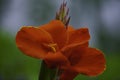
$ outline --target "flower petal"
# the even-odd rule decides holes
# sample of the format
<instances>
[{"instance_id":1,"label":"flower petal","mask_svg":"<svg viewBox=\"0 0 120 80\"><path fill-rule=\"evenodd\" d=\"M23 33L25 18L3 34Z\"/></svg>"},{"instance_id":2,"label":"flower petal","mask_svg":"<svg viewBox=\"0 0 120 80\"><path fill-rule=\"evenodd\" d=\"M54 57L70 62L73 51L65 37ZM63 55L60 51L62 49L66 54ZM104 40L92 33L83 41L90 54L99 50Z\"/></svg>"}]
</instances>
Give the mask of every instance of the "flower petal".
<instances>
[{"instance_id":1,"label":"flower petal","mask_svg":"<svg viewBox=\"0 0 120 80\"><path fill-rule=\"evenodd\" d=\"M44 59L44 60L48 66L49 67L59 67L59 68L69 65L69 61L67 59L61 52L57 52L55 53L49 52Z\"/></svg>"},{"instance_id":2,"label":"flower petal","mask_svg":"<svg viewBox=\"0 0 120 80\"><path fill-rule=\"evenodd\" d=\"M53 43L51 36L45 31L41 29L33 27L22 27L18 33L17 32L16 39L16 43L18 48L25 54L32 57L37 58L43 58L46 54L48 51L47 49L42 46L42 43L47 43L45 44L52 43Z\"/></svg>"},{"instance_id":3,"label":"flower petal","mask_svg":"<svg viewBox=\"0 0 120 80\"><path fill-rule=\"evenodd\" d=\"M76 72L74 72L70 70L67 70L63 72L60 76L60 80L72 80L79 74Z\"/></svg>"},{"instance_id":4,"label":"flower petal","mask_svg":"<svg viewBox=\"0 0 120 80\"><path fill-rule=\"evenodd\" d=\"M104 70L106 66L105 67L106 62L103 54L101 51L94 48L87 48L83 47L79 47L72 51L71 53L71 57L69 57L69 59L71 63L71 64L75 70L76 71L83 74L90 76L95 76L102 73Z\"/></svg>"},{"instance_id":5,"label":"flower petal","mask_svg":"<svg viewBox=\"0 0 120 80\"><path fill-rule=\"evenodd\" d=\"M68 34L69 32L68 37L69 35L69 40L67 46L66 47L70 46L74 47L72 46L80 45L89 41L90 37L88 30L88 28L81 28L76 30L70 29L69 28Z\"/></svg>"},{"instance_id":6,"label":"flower petal","mask_svg":"<svg viewBox=\"0 0 120 80\"><path fill-rule=\"evenodd\" d=\"M86 47L88 47L89 43L87 42L83 43L82 43L78 45L71 44L70 46L66 46L61 49L61 51L64 55L64 56L68 57L67 58L71 56L71 54L73 51L75 49L79 47L83 47L81 48Z\"/></svg>"},{"instance_id":7,"label":"flower petal","mask_svg":"<svg viewBox=\"0 0 120 80\"><path fill-rule=\"evenodd\" d=\"M73 31L75 31L75 29L71 26L69 25L67 29L68 32Z\"/></svg>"},{"instance_id":8,"label":"flower petal","mask_svg":"<svg viewBox=\"0 0 120 80\"><path fill-rule=\"evenodd\" d=\"M61 48L65 45L67 38L67 34L65 26L61 21L57 20L54 20L49 23L41 26L39 27L45 30L50 33L53 38L54 42L58 44L59 48Z\"/></svg>"}]
</instances>

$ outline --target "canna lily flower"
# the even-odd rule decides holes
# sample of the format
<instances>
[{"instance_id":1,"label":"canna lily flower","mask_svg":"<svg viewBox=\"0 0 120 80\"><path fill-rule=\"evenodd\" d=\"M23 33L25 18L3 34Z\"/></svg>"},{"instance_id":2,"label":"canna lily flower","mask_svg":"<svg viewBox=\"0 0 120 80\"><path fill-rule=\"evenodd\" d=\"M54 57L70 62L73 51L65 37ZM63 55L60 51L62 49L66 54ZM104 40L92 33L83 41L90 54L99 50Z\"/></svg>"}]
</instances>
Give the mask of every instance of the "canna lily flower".
<instances>
[{"instance_id":1,"label":"canna lily flower","mask_svg":"<svg viewBox=\"0 0 120 80\"><path fill-rule=\"evenodd\" d=\"M53 20L47 24L43 25L39 27L26 26L21 28L18 32L16 36L16 44L19 49L26 55L31 56L31 57L44 60L48 67L52 68L56 67L59 69L60 73L60 80L72 80L79 74L83 74L89 76L96 76L100 74L104 71L106 62L103 54L100 50L94 48L90 48L88 45L90 37L89 33L88 28L85 28L75 29L71 26L66 27L60 20Z\"/></svg>"}]
</instances>

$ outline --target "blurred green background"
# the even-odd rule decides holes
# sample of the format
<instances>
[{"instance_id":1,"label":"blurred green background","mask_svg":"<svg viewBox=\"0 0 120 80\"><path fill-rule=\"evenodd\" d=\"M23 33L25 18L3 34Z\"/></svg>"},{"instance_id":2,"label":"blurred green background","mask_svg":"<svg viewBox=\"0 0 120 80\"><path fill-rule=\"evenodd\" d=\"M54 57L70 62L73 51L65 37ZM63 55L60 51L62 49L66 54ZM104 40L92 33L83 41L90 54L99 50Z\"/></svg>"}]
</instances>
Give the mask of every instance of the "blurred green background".
<instances>
[{"instance_id":1,"label":"blurred green background","mask_svg":"<svg viewBox=\"0 0 120 80\"><path fill-rule=\"evenodd\" d=\"M58 8L62 2L62 0L0 0L0 80L37 80L38 78L39 68L40 64L40 60L35 59L24 55L18 50L15 44L15 37L16 33L19 29L21 26L30 25L38 26L48 22L53 19L54 19L56 11L58 10ZM95 47L101 49L105 54L106 59L107 61L107 68L103 74L99 76L95 77L89 77L82 75L78 75L75 80L120 80L120 62L119 64L120 58L120 46L119 48L120 42L120 1L118 0L67 0L68 4L68 6L70 9L71 20L70 24L74 26L75 28L87 26L89 28L91 37L90 44L91 47Z\"/></svg>"}]
</instances>

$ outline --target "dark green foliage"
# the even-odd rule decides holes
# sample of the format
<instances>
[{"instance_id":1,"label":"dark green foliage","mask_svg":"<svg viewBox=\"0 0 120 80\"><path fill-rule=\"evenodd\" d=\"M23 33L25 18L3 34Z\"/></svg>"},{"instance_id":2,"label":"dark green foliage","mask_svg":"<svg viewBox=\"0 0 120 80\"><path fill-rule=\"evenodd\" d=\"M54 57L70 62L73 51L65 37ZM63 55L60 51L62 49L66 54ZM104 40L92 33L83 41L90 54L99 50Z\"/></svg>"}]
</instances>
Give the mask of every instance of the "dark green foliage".
<instances>
[{"instance_id":1,"label":"dark green foliage","mask_svg":"<svg viewBox=\"0 0 120 80\"><path fill-rule=\"evenodd\" d=\"M0 33L0 77L4 79L2 80L22 80L20 79L25 80L37 80L38 77L36 76L38 76L40 63L39 60L34 59L30 57L23 55L17 48L15 44L15 38L11 36L8 34L4 33Z\"/></svg>"}]
</instances>

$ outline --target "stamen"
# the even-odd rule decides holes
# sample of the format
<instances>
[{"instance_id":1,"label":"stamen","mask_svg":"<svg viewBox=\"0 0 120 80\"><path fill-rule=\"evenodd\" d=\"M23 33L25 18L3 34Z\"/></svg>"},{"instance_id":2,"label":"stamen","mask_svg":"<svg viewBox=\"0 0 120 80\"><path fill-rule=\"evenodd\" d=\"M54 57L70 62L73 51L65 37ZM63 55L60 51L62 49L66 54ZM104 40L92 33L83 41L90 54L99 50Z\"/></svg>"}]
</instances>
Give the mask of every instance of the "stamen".
<instances>
[{"instance_id":1,"label":"stamen","mask_svg":"<svg viewBox=\"0 0 120 80\"><path fill-rule=\"evenodd\" d=\"M55 54L56 51L55 47L51 47L52 50Z\"/></svg>"},{"instance_id":2,"label":"stamen","mask_svg":"<svg viewBox=\"0 0 120 80\"><path fill-rule=\"evenodd\" d=\"M49 44L48 46L51 48L54 53L56 52L56 48L54 48L58 45L56 44Z\"/></svg>"},{"instance_id":3,"label":"stamen","mask_svg":"<svg viewBox=\"0 0 120 80\"><path fill-rule=\"evenodd\" d=\"M53 43L49 43L49 44L44 43L43 46L51 51L55 53L56 51L57 53L58 46L57 48L57 44Z\"/></svg>"}]
</instances>

